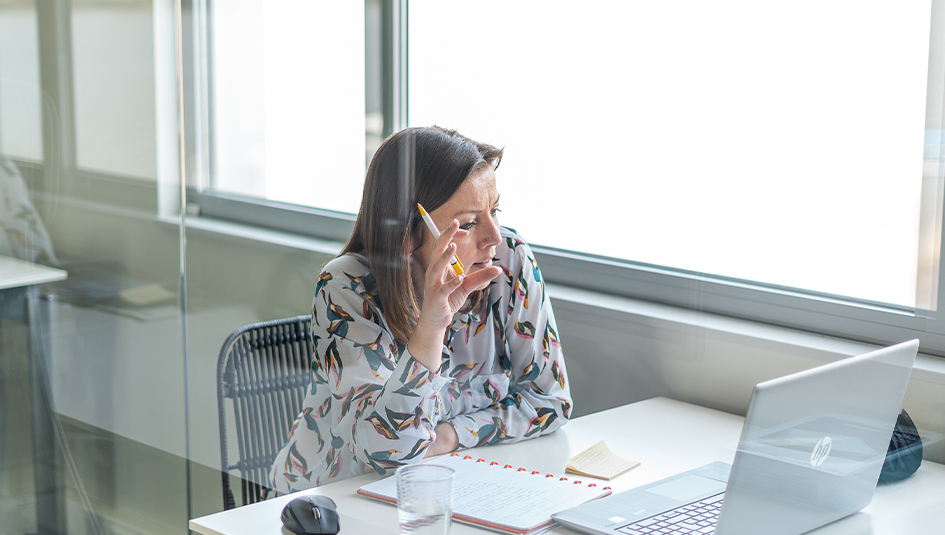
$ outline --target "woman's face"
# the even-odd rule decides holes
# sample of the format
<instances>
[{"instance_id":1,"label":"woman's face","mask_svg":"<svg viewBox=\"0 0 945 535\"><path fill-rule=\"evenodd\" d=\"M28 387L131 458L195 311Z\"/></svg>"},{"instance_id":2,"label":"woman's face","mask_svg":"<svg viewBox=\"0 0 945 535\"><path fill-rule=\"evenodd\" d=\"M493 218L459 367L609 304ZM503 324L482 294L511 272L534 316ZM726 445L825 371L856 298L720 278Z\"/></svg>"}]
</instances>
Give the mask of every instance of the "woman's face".
<instances>
[{"instance_id":1,"label":"woman's face","mask_svg":"<svg viewBox=\"0 0 945 535\"><path fill-rule=\"evenodd\" d=\"M446 203L429 213L438 229L445 230L455 219L459 221L460 228L453 240L457 248L456 253L468 274L490 267L496 251L496 247L500 242L499 226L497 218L499 199L494 171L489 167L468 177L460 187ZM413 252L413 259L420 264L425 272L430 262L434 241L432 234L424 226L422 245ZM478 289L487 287L490 281L486 281Z\"/></svg>"}]
</instances>

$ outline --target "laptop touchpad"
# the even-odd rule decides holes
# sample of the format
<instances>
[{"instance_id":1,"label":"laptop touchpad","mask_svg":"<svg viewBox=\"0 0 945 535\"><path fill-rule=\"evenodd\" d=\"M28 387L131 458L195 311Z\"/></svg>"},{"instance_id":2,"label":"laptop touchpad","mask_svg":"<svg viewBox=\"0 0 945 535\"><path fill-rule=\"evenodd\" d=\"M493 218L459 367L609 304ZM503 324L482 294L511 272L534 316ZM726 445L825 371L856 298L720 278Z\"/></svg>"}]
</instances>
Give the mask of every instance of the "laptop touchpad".
<instances>
[{"instance_id":1,"label":"laptop touchpad","mask_svg":"<svg viewBox=\"0 0 945 535\"><path fill-rule=\"evenodd\" d=\"M645 491L676 500L683 501L689 501L696 498L721 492L726 489L726 483L696 475L690 475L652 487L644 489Z\"/></svg>"}]
</instances>

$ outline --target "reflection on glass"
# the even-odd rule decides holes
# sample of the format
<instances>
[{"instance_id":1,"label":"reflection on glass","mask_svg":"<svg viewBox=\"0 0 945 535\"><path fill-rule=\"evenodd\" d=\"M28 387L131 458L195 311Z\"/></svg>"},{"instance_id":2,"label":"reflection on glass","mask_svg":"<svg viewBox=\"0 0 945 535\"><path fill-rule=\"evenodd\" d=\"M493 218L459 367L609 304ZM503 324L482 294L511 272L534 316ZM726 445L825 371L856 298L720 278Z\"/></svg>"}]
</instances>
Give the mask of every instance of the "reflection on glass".
<instances>
[{"instance_id":1,"label":"reflection on glass","mask_svg":"<svg viewBox=\"0 0 945 535\"><path fill-rule=\"evenodd\" d=\"M0 111L0 147L8 156L35 161L42 159L42 139L40 111L39 73L36 13L31 1L23 0L2 5L0 13Z\"/></svg>"},{"instance_id":2,"label":"reflection on glass","mask_svg":"<svg viewBox=\"0 0 945 535\"><path fill-rule=\"evenodd\" d=\"M151 1L136 0L120 2L75 1L72 16L72 35L77 149L78 165L82 168L128 177L155 179L156 175L154 34Z\"/></svg>"},{"instance_id":3,"label":"reflection on glass","mask_svg":"<svg viewBox=\"0 0 945 535\"><path fill-rule=\"evenodd\" d=\"M0 393L0 533L179 533L188 519L182 318L177 296L180 278L178 232L157 224L154 13L151 1L78 1L70 2L0 2L0 280ZM15 267L28 266L29 277L14 280ZM11 256L30 263L13 265Z\"/></svg>"}]
</instances>

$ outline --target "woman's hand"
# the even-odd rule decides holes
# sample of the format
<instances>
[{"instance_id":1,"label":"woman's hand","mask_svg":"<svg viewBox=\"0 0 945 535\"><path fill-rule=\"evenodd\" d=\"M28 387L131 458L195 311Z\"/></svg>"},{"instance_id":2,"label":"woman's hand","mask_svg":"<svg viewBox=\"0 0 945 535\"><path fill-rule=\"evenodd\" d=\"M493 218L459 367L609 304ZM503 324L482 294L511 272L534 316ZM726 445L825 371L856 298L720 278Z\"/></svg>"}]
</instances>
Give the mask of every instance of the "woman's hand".
<instances>
[{"instance_id":1,"label":"woman's hand","mask_svg":"<svg viewBox=\"0 0 945 535\"><path fill-rule=\"evenodd\" d=\"M460 310L470 294L485 283L501 274L501 269L493 265L470 274L457 276L450 263L456 250L456 245L452 243L452 239L465 237L469 232L459 228L459 221L454 219L435 242L429 263L424 276L423 301L419 320L416 328L408 344L408 350L415 359L433 372L439 372L443 339L447 327L451 324L453 316Z\"/></svg>"},{"instance_id":2,"label":"woman's hand","mask_svg":"<svg viewBox=\"0 0 945 535\"><path fill-rule=\"evenodd\" d=\"M451 264L456 248L452 240L466 237L470 232L459 228L459 221L454 219L435 242L425 274L421 320L425 319L434 327L444 329L450 325L454 316L465 303L470 294L485 283L501 274L501 269L494 266L471 273L457 276Z\"/></svg>"}]
</instances>

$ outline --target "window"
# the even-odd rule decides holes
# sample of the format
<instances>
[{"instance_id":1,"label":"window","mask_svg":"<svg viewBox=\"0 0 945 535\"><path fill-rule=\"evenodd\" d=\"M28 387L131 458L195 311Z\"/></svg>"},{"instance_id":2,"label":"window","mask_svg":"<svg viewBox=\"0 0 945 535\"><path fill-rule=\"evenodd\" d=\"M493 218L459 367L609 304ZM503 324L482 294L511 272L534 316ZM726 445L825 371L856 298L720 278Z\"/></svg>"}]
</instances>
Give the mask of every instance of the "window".
<instances>
[{"instance_id":1,"label":"window","mask_svg":"<svg viewBox=\"0 0 945 535\"><path fill-rule=\"evenodd\" d=\"M72 32L72 61L77 165L81 169L125 177L152 180L156 179L155 94L154 45L152 10L150 2L101 2L75 1L71 10Z\"/></svg>"},{"instance_id":2,"label":"window","mask_svg":"<svg viewBox=\"0 0 945 535\"><path fill-rule=\"evenodd\" d=\"M289 203L312 206L345 212L357 212L365 167L366 118L365 109L365 5L358 2L333 2L247 0L215 4L211 13L213 57L211 63L212 136L211 189Z\"/></svg>"},{"instance_id":3,"label":"window","mask_svg":"<svg viewBox=\"0 0 945 535\"><path fill-rule=\"evenodd\" d=\"M156 177L155 51L151 1L143 0L74 0L66 4L14 0L3 4L4 15L0 20L0 127L0 151L11 157L37 194L54 196L62 188L61 171L75 167L79 178L68 186L71 195L87 192L92 182L125 203L135 201L114 192L118 190L142 191L152 187ZM44 171L46 162L52 165Z\"/></svg>"},{"instance_id":4,"label":"window","mask_svg":"<svg viewBox=\"0 0 945 535\"><path fill-rule=\"evenodd\" d=\"M603 9L547 9L531 3L489 3L411 2L409 115L413 124L444 123L509 148L502 171L503 217L532 241L569 250L906 306L914 306L930 10L920 3L867 8L858 2L803 3L718 0L711 2L597 4Z\"/></svg>"},{"instance_id":5,"label":"window","mask_svg":"<svg viewBox=\"0 0 945 535\"><path fill-rule=\"evenodd\" d=\"M197 198L202 207L215 204L213 191L253 195L279 219L277 200L350 214L356 211L363 173L381 131L389 134L396 91L405 93L402 125L440 124L508 149L499 174L504 223L517 229L537 247L548 280L869 341L885 342L922 335L924 351L945 353L945 322L935 321L940 231L940 144L943 59L935 52L940 32L939 3L784 2L694 1L673 4L596 2L578 7L555 3L486 1L474 3L413 0L408 4L369 1L355 7L310 8L288 2L213 6L214 180ZM238 86L222 74L236 60L261 75ZM241 149L224 158L224 140L239 136L265 138L254 150ZM300 39L265 33L290 18ZM223 115L254 124L250 130L221 122ZM331 143L311 136L331 131ZM318 195L329 183L332 196Z\"/></svg>"},{"instance_id":6,"label":"window","mask_svg":"<svg viewBox=\"0 0 945 535\"><path fill-rule=\"evenodd\" d=\"M8 7L0 21L0 107L4 112L0 117L0 150L11 157L33 161L42 161L42 138L37 26L35 10L29 5L13 5Z\"/></svg>"}]
</instances>

